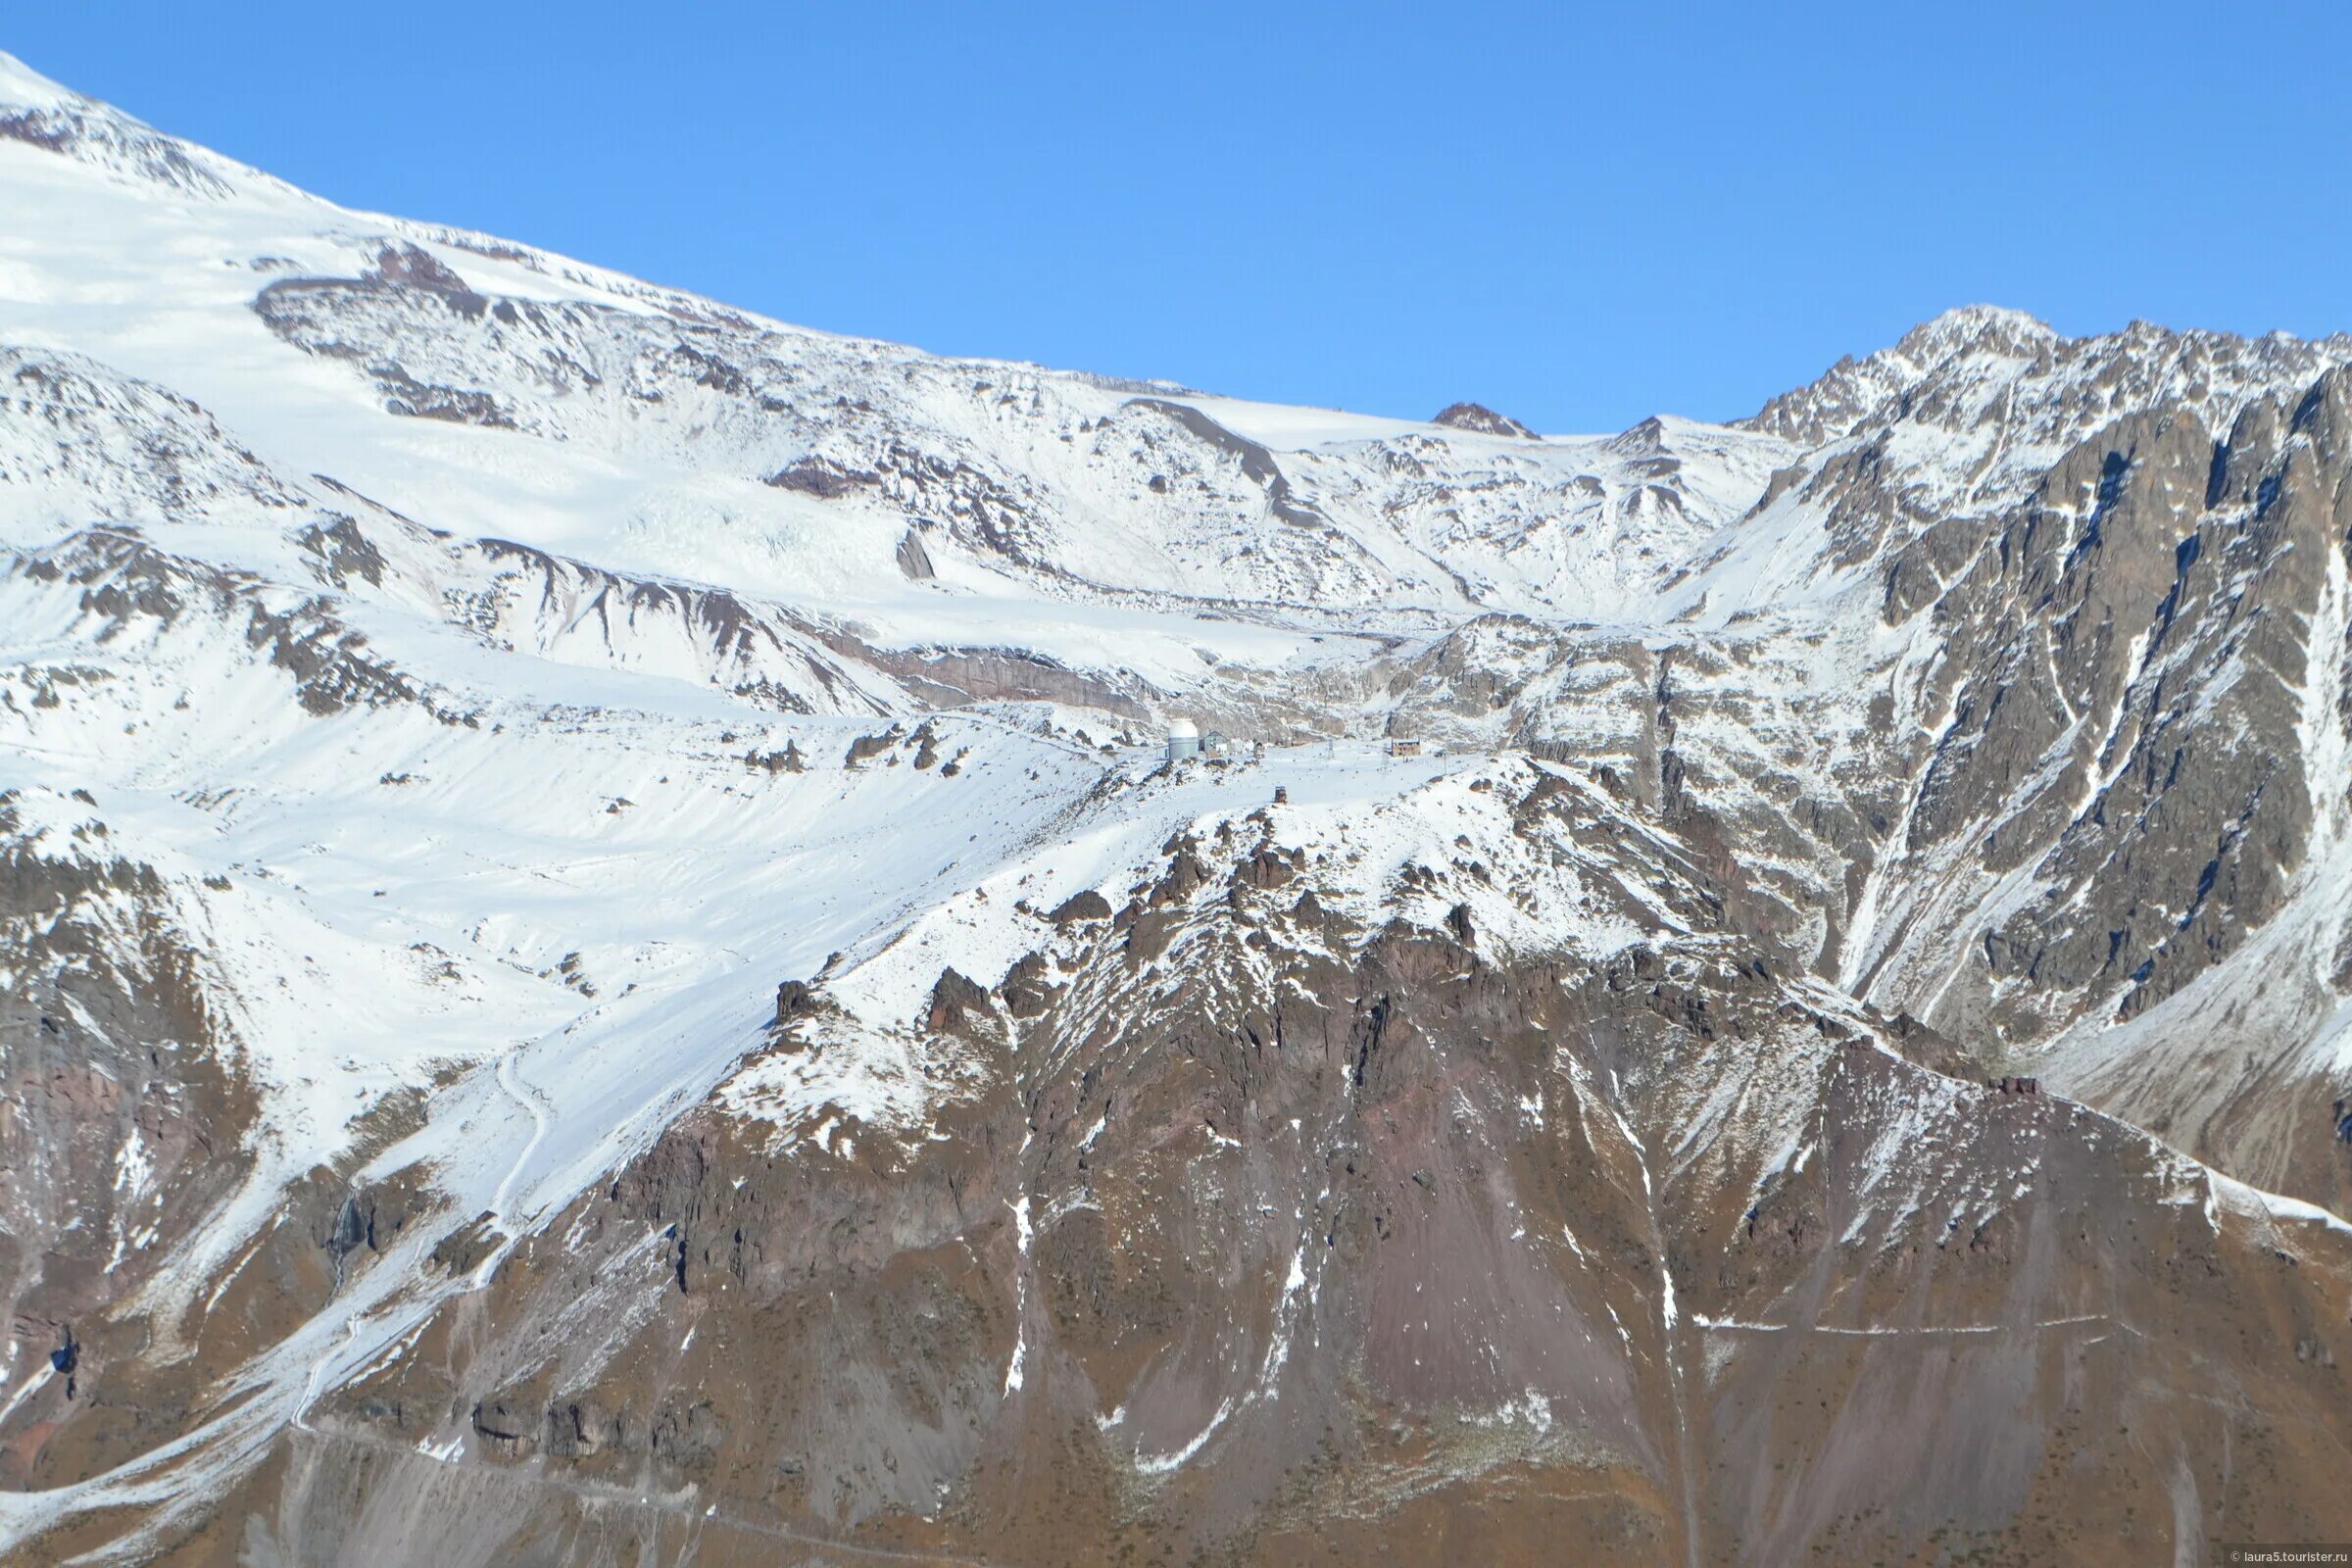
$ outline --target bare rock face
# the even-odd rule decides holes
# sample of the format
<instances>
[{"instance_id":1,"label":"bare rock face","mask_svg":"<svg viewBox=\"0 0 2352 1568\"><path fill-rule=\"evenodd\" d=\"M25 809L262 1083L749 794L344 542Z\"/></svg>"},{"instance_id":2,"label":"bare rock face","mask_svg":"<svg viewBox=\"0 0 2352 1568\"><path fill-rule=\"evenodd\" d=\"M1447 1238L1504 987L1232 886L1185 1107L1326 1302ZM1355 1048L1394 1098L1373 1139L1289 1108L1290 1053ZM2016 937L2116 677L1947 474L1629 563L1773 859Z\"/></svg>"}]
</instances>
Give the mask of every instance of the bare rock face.
<instances>
[{"instance_id":1,"label":"bare rock face","mask_svg":"<svg viewBox=\"0 0 2352 1568\"><path fill-rule=\"evenodd\" d=\"M936 568L918 531L910 528L903 537L898 547L895 558L902 571L911 581L928 581L937 577Z\"/></svg>"},{"instance_id":2,"label":"bare rock face","mask_svg":"<svg viewBox=\"0 0 2352 1568\"><path fill-rule=\"evenodd\" d=\"M1126 1542L1236 1561L1449 1560L1461 1540L1508 1559L1570 1531L1640 1562L1841 1560L1979 1544L2055 1560L2089 1539L2160 1556L2192 1519L2286 1536L2326 1528L2333 1449L2289 1435L2341 1420L2331 1357L2352 1352L2352 1245L2214 1196L2198 1168L2077 1102L1948 1079L1910 1058L1926 1030L1821 1002L1728 949L1672 937L1606 960L1468 961L1458 931L1391 924L1344 958L1296 930L1236 847L1169 933L1197 956L1178 993L1147 980L1131 943L1075 937L1072 987L1022 1022L1018 1049L940 1123L946 1140L877 1143L861 1157L762 1152L763 1128L710 1108L512 1257L466 1339L376 1371L339 1397L330 1440L298 1453L305 1502L267 1527L280 1547L342 1539L369 1497L451 1484L376 1412L463 1404L483 1444L472 1462L517 1478L502 1544L591 1529L588 1497L625 1476L692 1488L703 1541L752 1561L775 1541L1054 1564L1098 1562ZM623 1347L563 1359L522 1403L475 1380L523 1363L525 1343L597 1291L645 1303ZM383 1519L368 1543L489 1560L479 1527ZM2174 1467L2176 1446L2264 1453L2262 1480ZM1564 843L1575 813L1555 795L1526 818L1532 840ZM2268 1325L2241 1352L2214 1353L2254 1312ZM631 1261L657 1227L679 1262ZM1723 1120L1732 1102L1771 1106L1761 1118ZM1952 1403L1951 1381L2000 1396Z\"/></svg>"},{"instance_id":3,"label":"bare rock face","mask_svg":"<svg viewBox=\"0 0 2352 1568\"><path fill-rule=\"evenodd\" d=\"M797 492L825 500L835 499L851 493L858 487L879 482L879 474L850 469L836 462L818 456L799 460L772 473L763 481L771 487Z\"/></svg>"},{"instance_id":4,"label":"bare rock face","mask_svg":"<svg viewBox=\"0 0 2352 1568\"><path fill-rule=\"evenodd\" d=\"M806 981L787 980L779 984L776 996L775 1021L780 1024L814 1011L817 1005L813 990Z\"/></svg>"},{"instance_id":5,"label":"bare rock face","mask_svg":"<svg viewBox=\"0 0 2352 1568\"><path fill-rule=\"evenodd\" d=\"M211 890L118 852L98 797L0 790L0 939L14 958L0 997L0 1305L10 1326L12 1383L0 1474L12 1490L40 1490L127 1461L198 1425L211 1400L207 1386L326 1301L341 1277L367 1267L404 1226L408 1199L397 1184L353 1193L333 1171L317 1170L284 1194L269 1235L240 1239L243 1264L193 1295L173 1288L165 1261L205 1248L209 1228L253 1175L260 1094L228 1044L215 956L187 937ZM125 928L143 934L136 947L120 943Z\"/></svg>"},{"instance_id":6,"label":"bare rock face","mask_svg":"<svg viewBox=\"0 0 2352 1568\"><path fill-rule=\"evenodd\" d=\"M942 971L932 991L925 1020L926 1027L936 1032L948 1032L959 1028L976 1015L984 1015L991 1004L988 990L951 967Z\"/></svg>"},{"instance_id":7,"label":"bare rock face","mask_svg":"<svg viewBox=\"0 0 2352 1568\"><path fill-rule=\"evenodd\" d=\"M1056 925L1065 925L1084 920L1109 920L1114 912L1109 903L1097 889L1084 889L1066 899L1054 909L1051 917Z\"/></svg>"},{"instance_id":8,"label":"bare rock face","mask_svg":"<svg viewBox=\"0 0 2352 1568\"><path fill-rule=\"evenodd\" d=\"M1434 423L1480 434L1539 439L1534 431L1519 421L1479 404L1468 402L1458 402L1448 406L1432 418Z\"/></svg>"}]
</instances>

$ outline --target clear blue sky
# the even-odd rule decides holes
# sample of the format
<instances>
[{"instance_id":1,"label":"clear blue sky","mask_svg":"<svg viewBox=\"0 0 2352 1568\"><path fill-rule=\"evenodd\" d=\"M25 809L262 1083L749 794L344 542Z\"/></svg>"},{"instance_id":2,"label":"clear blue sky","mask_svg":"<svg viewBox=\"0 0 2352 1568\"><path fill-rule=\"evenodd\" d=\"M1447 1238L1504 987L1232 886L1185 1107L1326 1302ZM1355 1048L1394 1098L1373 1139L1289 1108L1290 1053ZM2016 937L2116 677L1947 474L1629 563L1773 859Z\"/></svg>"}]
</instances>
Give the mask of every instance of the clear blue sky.
<instances>
[{"instance_id":1,"label":"clear blue sky","mask_svg":"<svg viewBox=\"0 0 2352 1568\"><path fill-rule=\"evenodd\" d=\"M10 8L0 44L49 75L345 203L493 230L815 326L1289 401L1418 416L1470 397L1554 431L1616 428L1656 410L1726 418L1944 308L1980 300L2028 309L2071 332L2109 330L2135 317L2243 331L2352 331L2352 4L2010 3L1740 6L934 5L245 5L82 2Z\"/></svg>"}]
</instances>

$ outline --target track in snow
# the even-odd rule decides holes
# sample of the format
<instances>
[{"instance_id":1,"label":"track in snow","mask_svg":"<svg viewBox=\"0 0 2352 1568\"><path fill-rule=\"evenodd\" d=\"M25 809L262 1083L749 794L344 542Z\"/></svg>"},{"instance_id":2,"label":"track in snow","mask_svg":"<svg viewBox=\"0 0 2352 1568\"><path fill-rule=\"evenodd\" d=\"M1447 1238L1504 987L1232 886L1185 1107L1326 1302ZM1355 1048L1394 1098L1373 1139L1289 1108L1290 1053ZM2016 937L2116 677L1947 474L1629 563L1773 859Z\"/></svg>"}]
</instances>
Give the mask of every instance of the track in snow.
<instances>
[{"instance_id":1,"label":"track in snow","mask_svg":"<svg viewBox=\"0 0 2352 1568\"><path fill-rule=\"evenodd\" d=\"M360 1316L356 1311L346 1316L344 1338L340 1345L331 1347L320 1354L310 1369L303 1394L290 1418L291 1427L307 1433L314 1431L308 1421L308 1411L322 1392L329 1367L340 1350L348 1350L359 1338Z\"/></svg>"},{"instance_id":2,"label":"track in snow","mask_svg":"<svg viewBox=\"0 0 2352 1568\"><path fill-rule=\"evenodd\" d=\"M514 1074L514 1061L521 1047L500 1055L493 1075L499 1089L522 1107L532 1120L534 1130L495 1193L491 1206L492 1217L512 1235L516 1233L506 1223L514 1189L549 1129L552 1113L535 1089L529 1089ZM476 1288L485 1278L477 1273Z\"/></svg>"}]
</instances>

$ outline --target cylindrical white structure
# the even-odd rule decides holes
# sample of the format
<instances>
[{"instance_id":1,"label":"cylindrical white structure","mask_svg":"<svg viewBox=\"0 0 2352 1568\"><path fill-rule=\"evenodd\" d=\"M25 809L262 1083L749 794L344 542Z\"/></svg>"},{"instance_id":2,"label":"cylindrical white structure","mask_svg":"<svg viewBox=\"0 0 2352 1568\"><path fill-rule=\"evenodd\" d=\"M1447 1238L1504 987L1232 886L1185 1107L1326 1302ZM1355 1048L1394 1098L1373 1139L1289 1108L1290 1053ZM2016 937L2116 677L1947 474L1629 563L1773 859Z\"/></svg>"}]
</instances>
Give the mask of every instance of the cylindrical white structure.
<instances>
[{"instance_id":1,"label":"cylindrical white structure","mask_svg":"<svg viewBox=\"0 0 2352 1568\"><path fill-rule=\"evenodd\" d=\"M1200 748L1200 731L1192 720L1179 717L1169 722L1166 744L1166 760L1172 761L1199 755Z\"/></svg>"}]
</instances>

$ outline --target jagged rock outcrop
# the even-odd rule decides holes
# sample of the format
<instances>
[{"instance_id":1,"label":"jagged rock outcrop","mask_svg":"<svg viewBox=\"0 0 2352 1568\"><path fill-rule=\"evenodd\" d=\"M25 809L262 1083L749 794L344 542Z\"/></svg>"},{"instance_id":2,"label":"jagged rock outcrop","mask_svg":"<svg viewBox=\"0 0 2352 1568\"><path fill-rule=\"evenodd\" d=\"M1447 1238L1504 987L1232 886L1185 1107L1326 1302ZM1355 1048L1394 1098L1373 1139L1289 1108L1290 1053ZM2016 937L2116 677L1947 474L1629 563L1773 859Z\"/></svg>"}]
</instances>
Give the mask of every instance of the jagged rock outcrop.
<instances>
[{"instance_id":1,"label":"jagged rock outcrop","mask_svg":"<svg viewBox=\"0 0 2352 1568\"><path fill-rule=\"evenodd\" d=\"M1432 423L1481 434L1537 439L1536 432L1518 420L1477 403L1457 402L1448 406L1434 416Z\"/></svg>"}]
</instances>

